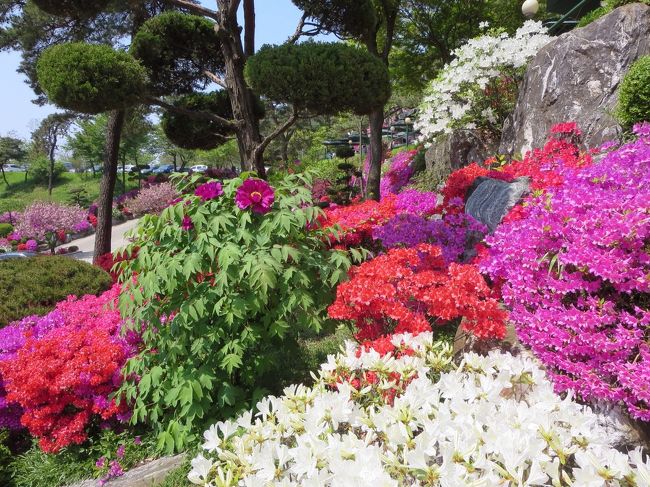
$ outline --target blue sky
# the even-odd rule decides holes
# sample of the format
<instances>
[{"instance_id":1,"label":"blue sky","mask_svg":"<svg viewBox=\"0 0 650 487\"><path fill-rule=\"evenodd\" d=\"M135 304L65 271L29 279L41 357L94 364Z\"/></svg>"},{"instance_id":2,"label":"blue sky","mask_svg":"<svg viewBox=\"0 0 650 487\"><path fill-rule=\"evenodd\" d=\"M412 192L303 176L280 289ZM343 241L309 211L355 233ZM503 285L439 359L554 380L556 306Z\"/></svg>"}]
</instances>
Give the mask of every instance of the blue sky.
<instances>
[{"instance_id":1,"label":"blue sky","mask_svg":"<svg viewBox=\"0 0 650 487\"><path fill-rule=\"evenodd\" d=\"M12 132L23 138L28 138L32 129L36 127L42 118L55 111L55 107L50 106L40 107L30 102L34 97L33 92L25 82L24 76L16 72L20 59L18 53L0 53L0 68L2 72L0 86L0 136ZM265 43L281 43L294 32L300 17L300 11L294 6L290 0L256 0L256 44L258 48ZM203 4L209 7L213 7L217 2L202 0Z\"/></svg>"}]
</instances>

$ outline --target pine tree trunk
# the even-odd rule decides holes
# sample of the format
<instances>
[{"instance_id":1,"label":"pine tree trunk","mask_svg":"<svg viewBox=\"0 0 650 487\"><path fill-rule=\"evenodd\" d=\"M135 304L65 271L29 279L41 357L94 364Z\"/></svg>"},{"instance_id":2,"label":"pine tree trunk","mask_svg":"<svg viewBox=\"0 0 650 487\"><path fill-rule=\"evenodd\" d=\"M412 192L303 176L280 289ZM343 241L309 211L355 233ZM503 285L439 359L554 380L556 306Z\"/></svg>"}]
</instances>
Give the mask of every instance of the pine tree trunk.
<instances>
[{"instance_id":1,"label":"pine tree trunk","mask_svg":"<svg viewBox=\"0 0 650 487\"><path fill-rule=\"evenodd\" d=\"M242 170L256 170L260 178L266 177L263 161L263 154L255 150L262 142L259 124L259 118L255 112L255 97L245 81L244 72L246 57L242 44L240 30L237 20L236 12L231 12L229 2L225 0L218 0L219 11L223 13L220 24L216 27L222 43L222 51L225 61L225 83L227 87L231 102L234 118L240 124L237 136L242 161ZM246 38L252 43L250 37ZM248 49L253 49L249 44Z\"/></svg>"},{"instance_id":2,"label":"pine tree trunk","mask_svg":"<svg viewBox=\"0 0 650 487\"><path fill-rule=\"evenodd\" d=\"M381 168L383 157L382 135L384 116L383 107L371 111L369 115L370 131L370 165L367 178L366 194L367 199L373 199L379 201L380 197L380 190Z\"/></svg>"},{"instance_id":3,"label":"pine tree trunk","mask_svg":"<svg viewBox=\"0 0 650 487\"><path fill-rule=\"evenodd\" d=\"M102 175L100 183L100 192L98 200L98 212L93 261L95 264L100 256L111 251L112 207L114 190L117 177L117 171L120 141L125 117L125 110L110 111L107 129L105 152Z\"/></svg>"}]
</instances>

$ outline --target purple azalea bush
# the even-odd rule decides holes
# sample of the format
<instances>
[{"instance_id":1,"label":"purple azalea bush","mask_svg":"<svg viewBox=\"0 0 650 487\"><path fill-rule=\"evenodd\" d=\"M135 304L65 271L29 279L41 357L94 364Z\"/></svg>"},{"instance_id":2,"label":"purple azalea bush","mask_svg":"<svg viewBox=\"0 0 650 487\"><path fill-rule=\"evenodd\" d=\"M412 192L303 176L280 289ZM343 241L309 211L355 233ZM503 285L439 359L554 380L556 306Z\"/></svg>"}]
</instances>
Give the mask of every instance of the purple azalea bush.
<instances>
[{"instance_id":1,"label":"purple azalea bush","mask_svg":"<svg viewBox=\"0 0 650 487\"><path fill-rule=\"evenodd\" d=\"M180 195L174 185L168 182L156 184L143 188L132 198L124 200L122 203L133 215L143 215L149 213L159 213L167 207L174 200Z\"/></svg>"},{"instance_id":2,"label":"purple azalea bush","mask_svg":"<svg viewBox=\"0 0 650 487\"><path fill-rule=\"evenodd\" d=\"M15 228L17 234L24 238L32 238L41 241L45 241L48 234L62 230L67 232L88 224L87 219L87 211L78 206L68 206L53 202L38 201L33 203L25 209L20 220Z\"/></svg>"},{"instance_id":3,"label":"purple azalea bush","mask_svg":"<svg viewBox=\"0 0 650 487\"><path fill-rule=\"evenodd\" d=\"M486 241L491 247L481 269L495 281L502 282L503 300L512 309L510 318L516 326L520 340L529 347L545 365L558 392L572 390L584 400L603 400L623 403L632 417L650 422L650 213L650 124L636 127L637 139L605 155L601 162L582 170L565 170L563 186L552 189L548 194L529 199L529 210L523 219L503 224Z\"/></svg>"},{"instance_id":4,"label":"purple azalea bush","mask_svg":"<svg viewBox=\"0 0 650 487\"><path fill-rule=\"evenodd\" d=\"M480 239L488 231L485 226L470 216L463 213L457 214L449 214L440 219L428 219L416 214L408 213L401 213L391 218L386 224L373 228L373 238L380 241L383 247L387 249L398 247L413 247L421 243L426 243L437 245L441 248L442 256L447 263L460 262L466 249L468 241L472 241L476 238Z\"/></svg>"},{"instance_id":5,"label":"purple azalea bush","mask_svg":"<svg viewBox=\"0 0 650 487\"><path fill-rule=\"evenodd\" d=\"M414 189L410 189L399 193L396 197L395 207L399 211L420 215L431 215L435 213L438 205L438 194L433 192L422 192Z\"/></svg>"}]
</instances>

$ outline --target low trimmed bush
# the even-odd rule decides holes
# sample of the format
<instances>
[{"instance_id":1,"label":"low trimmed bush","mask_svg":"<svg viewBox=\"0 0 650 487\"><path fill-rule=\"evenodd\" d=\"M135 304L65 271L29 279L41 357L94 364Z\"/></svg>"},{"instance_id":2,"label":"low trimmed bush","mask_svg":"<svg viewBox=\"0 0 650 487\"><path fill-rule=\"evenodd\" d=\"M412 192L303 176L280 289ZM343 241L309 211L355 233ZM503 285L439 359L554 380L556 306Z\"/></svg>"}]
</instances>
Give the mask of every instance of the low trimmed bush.
<instances>
[{"instance_id":1,"label":"low trimmed bush","mask_svg":"<svg viewBox=\"0 0 650 487\"><path fill-rule=\"evenodd\" d=\"M617 109L617 114L621 125L625 128L630 128L636 123L646 121L650 121L650 54L639 59L632 65L622 81L619 96L619 103Z\"/></svg>"},{"instance_id":2,"label":"low trimmed bush","mask_svg":"<svg viewBox=\"0 0 650 487\"><path fill-rule=\"evenodd\" d=\"M3 238L13 232L13 227L11 224L7 223L0 223L0 238Z\"/></svg>"},{"instance_id":3,"label":"low trimmed bush","mask_svg":"<svg viewBox=\"0 0 650 487\"><path fill-rule=\"evenodd\" d=\"M9 323L30 315L42 315L54 309L56 303L65 299L70 295L99 294L110 287L112 282L111 277L103 270L84 262L60 256L48 256L4 261L0 262L0 318L0 327L4 327Z\"/></svg>"}]
</instances>

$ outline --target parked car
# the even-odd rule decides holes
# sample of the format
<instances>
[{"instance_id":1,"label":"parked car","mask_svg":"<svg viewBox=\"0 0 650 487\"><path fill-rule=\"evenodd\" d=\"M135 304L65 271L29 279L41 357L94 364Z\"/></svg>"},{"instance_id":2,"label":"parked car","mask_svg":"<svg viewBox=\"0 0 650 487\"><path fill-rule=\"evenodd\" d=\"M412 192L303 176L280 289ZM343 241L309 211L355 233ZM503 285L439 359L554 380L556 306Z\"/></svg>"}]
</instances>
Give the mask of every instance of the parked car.
<instances>
[{"instance_id":1,"label":"parked car","mask_svg":"<svg viewBox=\"0 0 650 487\"><path fill-rule=\"evenodd\" d=\"M174 166L171 164L164 164L166 165L161 165L153 169L152 172L155 174L168 174L174 172Z\"/></svg>"},{"instance_id":2,"label":"parked car","mask_svg":"<svg viewBox=\"0 0 650 487\"><path fill-rule=\"evenodd\" d=\"M130 164L126 164L128 165L121 166L120 169L122 171L128 173L129 173L137 166Z\"/></svg>"},{"instance_id":3,"label":"parked car","mask_svg":"<svg viewBox=\"0 0 650 487\"><path fill-rule=\"evenodd\" d=\"M5 172L23 172L24 170L19 165L15 164L4 164L3 168Z\"/></svg>"},{"instance_id":4,"label":"parked car","mask_svg":"<svg viewBox=\"0 0 650 487\"><path fill-rule=\"evenodd\" d=\"M75 168L72 163L68 162L63 162L62 164L68 173L69 172L75 172Z\"/></svg>"},{"instance_id":5,"label":"parked car","mask_svg":"<svg viewBox=\"0 0 650 487\"><path fill-rule=\"evenodd\" d=\"M198 173L202 173L208 170L208 166L207 165L200 164L200 165L191 166L190 171L194 173L200 172Z\"/></svg>"}]
</instances>

